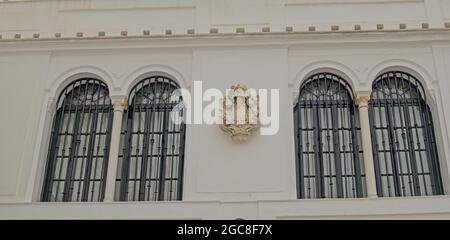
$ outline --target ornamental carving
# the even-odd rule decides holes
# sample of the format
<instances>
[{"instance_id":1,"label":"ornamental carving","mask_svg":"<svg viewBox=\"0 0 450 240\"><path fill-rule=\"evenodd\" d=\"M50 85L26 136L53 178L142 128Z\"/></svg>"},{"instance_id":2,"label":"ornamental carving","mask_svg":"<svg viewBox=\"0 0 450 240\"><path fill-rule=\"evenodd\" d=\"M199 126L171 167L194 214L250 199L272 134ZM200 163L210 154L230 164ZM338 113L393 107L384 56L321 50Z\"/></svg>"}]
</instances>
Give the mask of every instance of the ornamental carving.
<instances>
[{"instance_id":1,"label":"ornamental carving","mask_svg":"<svg viewBox=\"0 0 450 240\"><path fill-rule=\"evenodd\" d=\"M251 134L259 128L259 97L256 91L249 90L246 86L240 85L239 84L231 87L223 100L222 109L222 120L220 127L223 131L229 134L235 140L241 142L246 141Z\"/></svg>"}]
</instances>

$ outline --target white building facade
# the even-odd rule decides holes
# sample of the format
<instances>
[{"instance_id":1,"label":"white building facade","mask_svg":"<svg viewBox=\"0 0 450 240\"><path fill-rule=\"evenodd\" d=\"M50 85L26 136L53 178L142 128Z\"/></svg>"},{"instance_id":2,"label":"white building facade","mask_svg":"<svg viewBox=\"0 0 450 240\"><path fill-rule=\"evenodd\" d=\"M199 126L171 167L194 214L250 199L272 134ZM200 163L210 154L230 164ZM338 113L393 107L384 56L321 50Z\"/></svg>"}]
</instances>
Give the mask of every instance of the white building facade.
<instances>
[{"instance_id":1,"label":"white building facade","mask_svg":"<svg viewBox=\"0 0 450 240\"><path fill-rule=\"evenodd\" d=\"M145 0L43 0L0 1L0 219L337 219L450 219L450 106L450 2L445 0L245 0ZM194 93L194 81L201 81L204 89L215 88L224 90L237 83L256 89L279 89L279 128L276 134L267 136L254 133L246 142L236 142L215 125L189 124L182 129L167 130L166 136L178 150L164 153L164 158L178 159L166 173L176 176L161 188L161 184L152 185L152 169L146 186L130 189L137 176L129 172L123 184L123 159L133 159L133 152L124 142L128 135L127 122L144 102L136 103L139 87L159 79ZM66 146L51 143L63 134L69 143L91 145L92 153L80 161L88 163L98 145L105 150L101 161L99 186L86 189L77 184L54 191L54 184L61 180L48 167L50 159L64 161L65 153L58 157L58 149ZM74 107L70 91L103 88L109 107L101 114L98 106L87 115L105 116L104 139L90 142L81 136L96 131L79 132L78 139L72 140L76 124L63 123L78 110L64 112L64 106ZM328 106L348 106L346 122L336 114L338 125L333 127L333 121L307 120L302 123L321 122L322 143L329 143L318 154L313 147L317 128L301 125L301 119L314 111L313 104ZM302 90L317 78L324 82L339 82L348 93L348 102L315 102L302 99ZM138 128L136 136L147 136L147 142L134 144L149 148L155 139L148 136L159 133ZM311 162L303 157L320 158L323 171L303 169ZM341 166L335 171L338 158L352 157L350 174ZM398 101L385 99L373 93L394 90ZM65 116L61 126L72 131L54 131L59 112ZM329 139L342 142L337 154ZM305 174L322 180L322 190ZM170 189L170 196L146 189ZM67 165L54 163L53 169L66 169ZM315 116L328 119L327 110ZM391 119L388 123L376 118ZM300 142L307 139L308 147ZM87 178L88 183L98 181ZM139 166L126 165L132 169Z\"/></svg>"}]
</instances>

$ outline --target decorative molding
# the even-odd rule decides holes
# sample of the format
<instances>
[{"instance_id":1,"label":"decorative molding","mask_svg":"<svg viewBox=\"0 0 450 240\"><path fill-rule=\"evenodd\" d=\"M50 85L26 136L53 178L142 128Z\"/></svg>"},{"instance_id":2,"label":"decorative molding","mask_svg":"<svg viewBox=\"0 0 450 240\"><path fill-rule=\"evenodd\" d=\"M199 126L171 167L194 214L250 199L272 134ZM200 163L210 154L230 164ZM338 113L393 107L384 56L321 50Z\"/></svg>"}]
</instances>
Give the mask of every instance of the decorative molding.
<instances>
[{"instance_id":1,"label":"decorative molding","mask_svg":"<svg viewBox=\"0 0 450 240\"><path fill-rule=\"evenodd\" d=\"M371 93L372 92L358 92L356 95L356 99L355 101L357 106L360 108L368 107L370 99Z\"/></svg>"},{"instance_id":2,"label":"decorative molding","mask_svg":"<svg viewBox=\"0 0 450 240\"><path fill-rule=\"evenodd\" d=\"M96 78L102 81L107 85L110 92L111 93L115 88L114 82L112 76L106 71L96 66L88 65L82 66L76 66L72 68L66 70L60 73L51 81L47 83L46 92L48 90L49 96L58 97L62 90L71 82L77 79L85 77L92 78Z\"/></svg>"},{"instance_id":3,"label":"decorative molding","mask_svg":"<svg viewBox=\"0 0 450 240\"><path fill-rule=\"evenodd\" d=\"M126 74L125 73L116 71L111 73L112 75L115 79L119 79L124 78L122 77Z\"/></svg>"},{"instance_id":4,"label":"decorative molding","mask_svg":"<svg viewBox=\"0 0 450 240\"><path fill-rule=\"evenodd\" d=\"M128 101L126 96L110 96L114 111L117 111L122 112L126 110L127 110L128 105Z\"/></svg>"},{"instance_id":5,"label":"decorative molding","mask_svg":"<svg viewBox=\"0 0 450 240\"><path fill-rule=\"evenodd\" d=\"M56 110L57 98L53 97L49 97L47 103L47 113L49 113L53 118L53 115Z\"/></svg>"},{"instance_id":6,"label":"decorative molding","mask_svg":"<svg viewBox=\"0 0 450 240\"><path fill-rule=\"evenodd\" d=\"M363 66L359 65L361 66L357 66L353 69L360 74L363 74L367 72L368 71L368 67L367 66Z\"/></svg>"},{"instance_id":7,"label":"decorative molding","mask_svg":"<svg viewBox=\"0 0 450 240\"><path fill-rule=\"evenodd\" d=\"M4 35L0 42L0 52L17 52L40 51L71 50L86 49L86 44L90 45L89 48L102 49L143 48L150 48L169 47L173 46L180 47L196 47L200 44L208 44L208 46L236 46L236 44L241 44L246 46L250 45L254 46L266 44L274 45L315 44L343 44L368 43L397 43L436 42L448 42L450 35L450 29L438 29L386 31L373 31L369 30L361 31L344 31L326 32L322 31L308 32L270 32L244 33L192 34L159 35L139 36L108 36L103 37L95 36L83 37L79 38L73 37L48 38L44 35L37 39L33 38L11 39Z\"/></svg>"},{"instance_id":8,"label":"decorative molding","mask_svg":"<svg viewBox=\"0 0 450 240\"><path fill-rule=\"evenodd\" d=\"M191 80L183 73L174 67L172 66L160 64L152 64L148 65L141 66L129 73L125 75L122 79L122 83L120 87L122 95L128 95L135 84L144 78L156 75L162 75L170 78L174 80L179 84L181 88L190 88L191 84Z\"/></svg>"},{"instance_id":9,"label":"decorative molding","mask_svg":"<svg viewBox=\"0 0 450 240\"><path fill-rule=\"evenodd\" d=\"M247 87L240 84L232 86L225 99L223 99L222 114L222 123L220 127L223 131L231 135L233 139L239 142L246 141L251 134L259 128L259 96L256 94L251 94Z\"/></svg>"},{"instance_id":10,"label":"decorative molding","mask_svg":"<svg viewBox=\"0 0 450 240\"><path fill-rule=\"evenodd\" d=\"M294 78L290 80L290 82L294 88L294 92L298 92L304 80L306 80L310 76L316 73L321 72L329 72L338 75L346 80L350 84L353 90L357 83L360 83L361 79L357 73L351 68L345 64L332 60L319 60L321 61L316 61L304 66L297 73Z\"/></svg>"},{"instance_id":11,"label":"decorative molding","mask_svg":"<svg viewBox=\"0 0 450 240\"><path fill-rule=\"evenodd\" d=\"M424 85L425 89L429 89L434 79L436 79L432 74L431 70L427 69L427 67L409 59L387 59L380 62L373 67L371 69L367 74L365 78L369 81L373 81L376 77L385 72L391 70L399 70L404 71L412 75L418 79Z\"/></svg>"}]
</instances>

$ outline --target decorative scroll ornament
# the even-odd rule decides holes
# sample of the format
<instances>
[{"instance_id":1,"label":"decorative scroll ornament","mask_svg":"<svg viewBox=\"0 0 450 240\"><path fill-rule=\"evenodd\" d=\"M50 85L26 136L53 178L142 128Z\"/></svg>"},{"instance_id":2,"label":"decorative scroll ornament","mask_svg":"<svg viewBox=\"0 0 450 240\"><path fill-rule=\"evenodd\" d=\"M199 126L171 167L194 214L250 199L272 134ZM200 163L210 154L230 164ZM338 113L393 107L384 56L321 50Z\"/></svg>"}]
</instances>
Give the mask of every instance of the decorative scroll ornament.
<instances>
[{"instance_id":1,"label":"decorative scroll ornament","mask_svg":"<svg viewBox=\"0 0 450 240\"><path fill-rule=\"evenodd\" d=\"M259 97L256 91L251 91L246 88L248 87L237 84L231 87L223 101L222 110L222 123L220 127L224 132L229 133L234 140L241 142L246 141L251 134L259 128Z\"/></svg>"}]
</instances>

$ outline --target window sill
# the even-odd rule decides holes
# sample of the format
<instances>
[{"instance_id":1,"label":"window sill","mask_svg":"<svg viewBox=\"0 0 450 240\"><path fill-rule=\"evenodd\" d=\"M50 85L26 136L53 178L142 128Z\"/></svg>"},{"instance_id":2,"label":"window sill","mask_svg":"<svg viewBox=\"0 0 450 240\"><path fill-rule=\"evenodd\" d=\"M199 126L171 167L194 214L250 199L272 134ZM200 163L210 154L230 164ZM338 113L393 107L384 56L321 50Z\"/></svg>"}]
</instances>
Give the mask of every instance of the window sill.
<instances>
[{"instance_id":1,"label":"window sill","mask_svg":"<svg viewBox=\"0 0 450 240\"><path fill-rule=\"evenodd\" d=\"M450 196L434 196L428 197L383 198L371 199L324 199L302 200L273 200L251 201L188 201L166 202L111 202L89 203L0 203L0 219L94 219L98 220L105 219L232 219L240 218L249 219L434 219L439 218L450 219Z\"/></svg>"}]
</instances>

